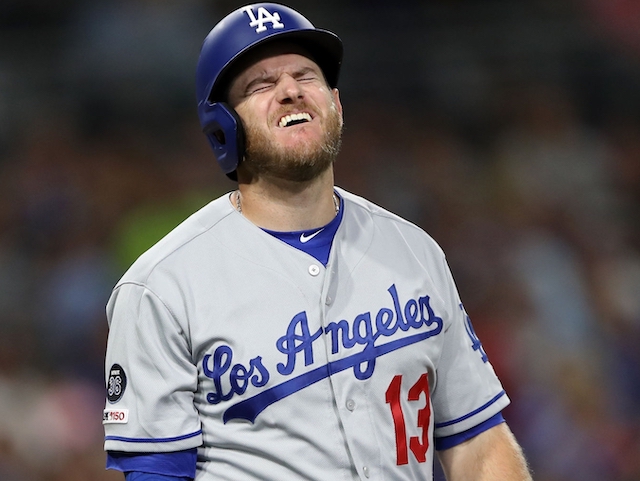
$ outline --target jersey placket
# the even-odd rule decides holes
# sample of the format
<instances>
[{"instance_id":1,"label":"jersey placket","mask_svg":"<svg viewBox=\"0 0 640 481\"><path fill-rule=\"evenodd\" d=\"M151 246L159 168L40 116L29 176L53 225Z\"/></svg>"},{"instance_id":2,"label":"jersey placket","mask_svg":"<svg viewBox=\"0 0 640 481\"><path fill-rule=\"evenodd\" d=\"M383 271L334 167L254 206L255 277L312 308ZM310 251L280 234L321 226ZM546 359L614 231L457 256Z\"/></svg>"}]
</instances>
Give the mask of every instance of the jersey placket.
<instances>
[{"instance_id":1,"label":"jersey placket","mask_svg":"<svg viewBox=\"0 0 640 481\"><path fill-rule=\"evenodd\" d=\"M372 441L374 446L379 447L375 433L371 427L373 423L367 403L367 398L364 385L354 377L353 368L329 375L329 382L332 392L335 410L337 414L339 427L345 439L351 460L360 480L375 479L383 479L376 475L378 471L379 448L371 452ZM321 297L322 303L320 307L322 328L325 333L322 337L325 351L330 367L332 361L340 359L341 353L333 354L332 338L327 329L329 323L339 321L340 315L334 307L339 291L340 278L339 273L338 250L335 245L327 268Z\"/></svg>"}]
</instances>

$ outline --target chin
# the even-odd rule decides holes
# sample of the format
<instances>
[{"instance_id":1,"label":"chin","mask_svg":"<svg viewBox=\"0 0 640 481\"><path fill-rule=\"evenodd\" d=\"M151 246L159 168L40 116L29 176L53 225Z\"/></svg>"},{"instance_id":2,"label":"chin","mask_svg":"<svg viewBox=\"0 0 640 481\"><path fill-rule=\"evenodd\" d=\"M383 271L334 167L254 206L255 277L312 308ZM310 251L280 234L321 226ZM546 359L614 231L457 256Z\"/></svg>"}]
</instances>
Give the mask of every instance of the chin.
<instances>
[{"instance_id":1,"label":"chin","mask_svg":"<svg viewBox=\"0 0 640 481\"><path fill-rule=\"evenodd\" d=\"M341 124L337 116L326 132L319 132L316 125L306 125L291 127L292 132L278 131L271 137L264 131L250 126L246 128L247 140L245 162L247 167L254 175L271 177L289 181L308 182L313 180L325 172L333 165L341 145Z\"/></svg>"}]
</instances>

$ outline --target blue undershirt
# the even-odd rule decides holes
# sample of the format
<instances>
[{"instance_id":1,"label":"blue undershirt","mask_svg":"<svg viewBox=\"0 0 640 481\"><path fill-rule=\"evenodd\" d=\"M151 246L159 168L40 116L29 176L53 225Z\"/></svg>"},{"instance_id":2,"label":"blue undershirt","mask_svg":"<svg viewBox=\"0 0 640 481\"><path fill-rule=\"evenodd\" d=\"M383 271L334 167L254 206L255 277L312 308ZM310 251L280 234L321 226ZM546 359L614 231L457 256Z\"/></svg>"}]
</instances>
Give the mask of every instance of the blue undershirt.
<instances>
[{"instance_id":1,"label":"blue undershirt","mask_svg":"<svg viewBox=\"0 0 640 481\"><path fill-rule=\"evenodd\" d=\"M154 474L143 472L126 472L125 475L125 481L193 481L194 477L178 477L166 475L158 474Z\"/></svg>"},{"instance_id":2,"label":"blue undershirt","mask_svg":"<svg viewBox=\"0 0 640 481\"><path fill-rule=\"evenodd\" d=\"M197 448L192 448L187 450L164 453L129 453L113 451L109 451L107 455L107 469L112 469L124 472L127 481L189 481L195 477L197 456Z\"/></svg>"},{"instance_id":3,"label":"blue undershirt","mask_svg":"<svg viewBox=\"0 0 640 481\"><path fill-rule=\"evenodd\" d=\"M328 224L323 227L308 230L288 232L271 231L267 229L262 229L266 232L284 242L314 257L326 267L327 265L330 252L333 240L343 217L343 200L336 194L340 201L340 204L337 215Z\"/></svg>"}]
</instances>

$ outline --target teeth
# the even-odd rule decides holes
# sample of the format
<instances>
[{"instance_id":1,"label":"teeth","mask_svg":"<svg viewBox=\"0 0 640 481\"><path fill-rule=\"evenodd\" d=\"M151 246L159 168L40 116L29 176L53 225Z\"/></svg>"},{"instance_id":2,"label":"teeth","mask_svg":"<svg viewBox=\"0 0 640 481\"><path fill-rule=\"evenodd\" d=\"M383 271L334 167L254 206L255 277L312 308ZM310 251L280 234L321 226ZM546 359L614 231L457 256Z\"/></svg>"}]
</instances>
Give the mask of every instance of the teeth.
<instances>
[{"instance_id":1,"label":"teeth","mask_svg":"<svg viewBox=\"0 0 640 481\"><path fill-rule=\"evenodd\" d=\"M287 115L281 118L279 122L279 127L285 127L289 125L293 122L307 121L311 121L311 117L309 113L303 112L305 113L299 113L295 114Z\"/></svg>"}]
</instances>

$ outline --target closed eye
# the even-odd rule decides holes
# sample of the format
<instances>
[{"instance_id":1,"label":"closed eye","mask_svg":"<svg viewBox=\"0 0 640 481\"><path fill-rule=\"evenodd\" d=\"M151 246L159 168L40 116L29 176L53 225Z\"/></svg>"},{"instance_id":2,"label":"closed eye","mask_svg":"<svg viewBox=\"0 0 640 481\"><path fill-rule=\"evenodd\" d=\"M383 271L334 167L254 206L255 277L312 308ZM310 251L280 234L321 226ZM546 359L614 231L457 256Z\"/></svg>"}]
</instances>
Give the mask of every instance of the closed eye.
<instances>
[{"instance_id":1,"label":"closed eye","mask_svg":"<svg viewBox=\"0 0 640 481\"><path fill-rule=\"evenodd\" d=\"M274 83L270 82L261 82L254 84L250 84L247 88L247 95L252 95L252 94L260 92L265 91L274 86Z\"/></svg>"},{"instance_id":2,"label":"closed eye","mask_svg":"<svg viewBox=\"0 0 640 481\"><path fill-rule=\"evenodd\" d=\"M268 76L263 76L256 78L247 84L245 91L245 96L249 96L258 93L264 92L275 86L277 83L277 78L270 75ZM292 74L292 76L298 83L311 83L320 80L320 74L312 68L308 67L300 70Z\"/></svg>"},{"instance_id":3,"label":"closed eye","mask_svg":"<svg viewBox=\"0 0 640 481\"><path fill-rule=\"evenodd\" d=\"M294 74L294 78L298 81L303 82L314 81L319 79L319 75L313 68L307 67L299 71Z\"/></svg>"}]
</instances>

